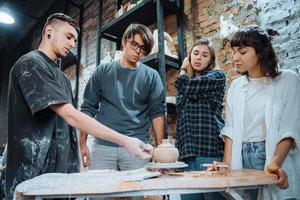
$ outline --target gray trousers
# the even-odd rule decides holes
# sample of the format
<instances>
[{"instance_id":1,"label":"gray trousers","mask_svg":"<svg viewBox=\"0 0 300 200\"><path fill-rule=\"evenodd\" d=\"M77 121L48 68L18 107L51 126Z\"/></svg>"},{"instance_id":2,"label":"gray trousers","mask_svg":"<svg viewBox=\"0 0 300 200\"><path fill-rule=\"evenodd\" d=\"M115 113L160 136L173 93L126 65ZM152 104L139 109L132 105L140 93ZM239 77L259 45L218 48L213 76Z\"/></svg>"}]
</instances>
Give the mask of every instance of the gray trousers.
<instances>
[{"instance_id":1,"label":"gray trousers","mask_svg":"<svg viewBox=\"0 0 300 200\"><path fill-rule=\"evenodd\" d=\"M113 169L118 171L133 170L141 168L145 166L149 161L149 159L139 159L135 158L130 155L129 154L125 148L121 147L115 147L100 145L94 142L93 142L90 150L91 154L91 164L89 168L90 169L98 170L107 169ZM138 196L140 197L133 197L127 199L136 200L143 200L143 197ZM100 200L104 200L113 199L111 198L96 198L95 199ZM90 200L94 200L94 198L90 198Z\"/></svg>"}]
</instances>

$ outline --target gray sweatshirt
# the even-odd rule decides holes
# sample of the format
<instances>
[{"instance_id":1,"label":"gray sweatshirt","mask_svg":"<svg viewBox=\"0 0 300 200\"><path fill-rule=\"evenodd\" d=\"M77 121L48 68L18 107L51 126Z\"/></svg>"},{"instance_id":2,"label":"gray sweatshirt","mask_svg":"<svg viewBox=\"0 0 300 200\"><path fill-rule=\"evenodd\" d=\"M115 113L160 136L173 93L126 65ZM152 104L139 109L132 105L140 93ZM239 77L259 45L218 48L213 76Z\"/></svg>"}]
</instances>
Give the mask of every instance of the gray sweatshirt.
<instances>
[{"instance_id":1,"label":"gray sweatshirt","mask_svg":"<svg viewBox=\"0 0 300 200\"><path fill-rule=\"evenodd\" d=\"M116 131L128 136L135 137L145 142L149 142L149 131L151 124L151 120L160 116L164 116L165 110L164 102L165 96L162 82L157 72L153 69L141 63L134 69L125 68L120 65L120 61L113 61L115 62L99 65L89 80L84 92L83 98L84 102L81 106L81 111L92 117L94 117L100 122ZM96 139L98 144L110 146L117 146L117 145L100 139Z\"/></svg>"}]
</instances>

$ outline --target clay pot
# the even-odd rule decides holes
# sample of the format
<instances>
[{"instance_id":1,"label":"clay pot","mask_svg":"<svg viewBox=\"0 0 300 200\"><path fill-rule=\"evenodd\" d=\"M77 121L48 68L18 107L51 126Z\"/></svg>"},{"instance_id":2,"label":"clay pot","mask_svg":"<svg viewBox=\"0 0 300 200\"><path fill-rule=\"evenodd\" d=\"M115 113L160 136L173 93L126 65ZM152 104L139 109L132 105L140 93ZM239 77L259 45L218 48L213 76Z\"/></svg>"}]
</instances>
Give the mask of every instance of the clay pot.
<instances>
[{"instance_id":1,"label":"clay pot","mask_svg":"<svg viewBox=\"0 0 300 200\"><path fill-rule=\"evenodd\" d=\"M177 148L172 144L171 145L169 139L164 139L160 145L156 148L154 150L154 154L153 158L155 162L164 163L171 163L176 162L179 156L179 152Z\"/></svg>"}]
</instances>

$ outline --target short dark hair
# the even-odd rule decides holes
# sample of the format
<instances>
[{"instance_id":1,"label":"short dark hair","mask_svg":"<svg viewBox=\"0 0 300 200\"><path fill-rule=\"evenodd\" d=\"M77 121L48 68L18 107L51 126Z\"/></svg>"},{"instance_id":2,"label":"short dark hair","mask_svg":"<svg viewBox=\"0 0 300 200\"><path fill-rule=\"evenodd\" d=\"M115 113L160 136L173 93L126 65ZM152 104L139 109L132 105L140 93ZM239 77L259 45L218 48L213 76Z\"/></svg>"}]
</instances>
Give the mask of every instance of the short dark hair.
<instances>
[{"instance_id":1,"label":"short dark hair","mask_svg":"<svg viewBox=\"0 0 300 200\"><path fill-rule=\"evenodd\" d=\"M77 33L81 32L80 31L78 23L74 19L67 15L62 13L53 13L55 14L51 14L47 19L46 23L45 23L42 31L42 35L44 35L46 26L48 26L50 24L55 23L56 20L58 20L69 23L72 26L76 29Z\"/></svg>"},{"instance_id":2,"label":"short dark hair","mask_svg":"<svg viewBox=\"0 0 300 200\"><path fill-rule=\"evenodd\" d=\"M146 53L145 55L147 55L150 53L154 43L152 32L150 30L147 26L140 24L132 24L128 26L123 35L122 40L126 42L126 40L130 39L130 38L134 37L134 35L138 34L141 38L143 40Z\"/></svg>"},{"instance_id":3,"label":"short dark hair","mask_svg":"<svg viewBox=\"0 0 300 200\"><path fill-rule=\"evenodd\" d=\"M208 48L210 53L211 59L209 64L207 68L202 71L211 70L215 68L215 51L212 45L209 40L205 38L202 38L195 43L193 45L189 52L188 57L188 58L191 65L191 55L194 48L195 47L201 45L206 45Z\"/></svg>"},{"instance_id":4,"label":"short dark hair","mask_svg":"<svg viewBox=\"0 0 300 200\"><path fill-rule=\"evenodd\" d=\"M260 65L262 74L269 77L274 78L280 74L278 71L278 59L274 49L271 42L272 40L272 36L278 35L278 32L272 29L268 29L264 30L257 25L250 25L239 29L233 36L230 42L231 47L235 47L248 46L254 48L258 58L258 62ZM248 75L247 71L246 73L240 73L247 76Z\"/></svg>"}]
</instances>

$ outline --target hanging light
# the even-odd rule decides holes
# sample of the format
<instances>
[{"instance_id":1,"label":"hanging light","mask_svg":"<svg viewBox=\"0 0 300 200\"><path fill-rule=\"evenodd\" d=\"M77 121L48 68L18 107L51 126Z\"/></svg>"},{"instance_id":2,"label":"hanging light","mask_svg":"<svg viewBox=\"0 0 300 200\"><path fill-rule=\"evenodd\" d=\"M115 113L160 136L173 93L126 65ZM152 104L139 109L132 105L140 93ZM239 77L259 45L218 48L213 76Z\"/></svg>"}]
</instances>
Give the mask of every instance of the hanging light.
<instances>
[{"instance_id":1,"label":"hanging light","mask_svg":"<svg viewBox=\"0 0 300 200\"><path fill-rule=\"evenodd\" d=\"M10 15L8 9L0 8L0 22L2 23L9 24L13 24L15 22L14 18Z\"/></svg>"}]
</instances>

